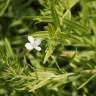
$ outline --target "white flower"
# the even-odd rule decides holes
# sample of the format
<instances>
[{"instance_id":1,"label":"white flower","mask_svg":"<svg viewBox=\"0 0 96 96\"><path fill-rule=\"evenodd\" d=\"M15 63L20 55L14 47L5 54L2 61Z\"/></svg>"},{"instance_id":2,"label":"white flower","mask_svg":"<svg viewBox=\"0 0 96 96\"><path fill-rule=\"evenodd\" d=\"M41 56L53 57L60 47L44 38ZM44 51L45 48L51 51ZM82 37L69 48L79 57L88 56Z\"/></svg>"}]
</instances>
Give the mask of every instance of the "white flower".
<instances>
[{"instance_id":1,"label":"white flower","mask_svg":"<svg viewBox=\"0 0 96 96\"><path fill-rule=\"evenodd\" d=\"M30 41L26 43L25 46L28 50L37 49L35 50L41 51L41 47L39 47L39 46L41 42L41 40L36 38L36 39L31 36L28 36L28 41Z\"/></svg>"}]
</instances>

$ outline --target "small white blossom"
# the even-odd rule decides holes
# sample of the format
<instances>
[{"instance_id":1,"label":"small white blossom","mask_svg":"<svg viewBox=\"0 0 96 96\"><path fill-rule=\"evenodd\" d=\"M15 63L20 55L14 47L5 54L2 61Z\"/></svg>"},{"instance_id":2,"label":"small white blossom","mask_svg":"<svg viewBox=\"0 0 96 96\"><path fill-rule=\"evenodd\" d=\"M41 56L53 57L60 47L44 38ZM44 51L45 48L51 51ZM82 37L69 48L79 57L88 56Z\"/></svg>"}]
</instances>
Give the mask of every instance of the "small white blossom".
<instances>
[{"instance_id":1,"label":"small white blossom","mask_svg":"<svg viewBox=\"0 0 96 96\"><path fill-rule=\"evenodd\" d=\"M39 47L39 46L41 42L41 40L36 38L31 37L33 36L28 36L28 41L30 41L26 43L25 46L27 49L31 51L32 49L36 49L37 51L41 51L41 47Z\"/></svg>"}]
</instances>

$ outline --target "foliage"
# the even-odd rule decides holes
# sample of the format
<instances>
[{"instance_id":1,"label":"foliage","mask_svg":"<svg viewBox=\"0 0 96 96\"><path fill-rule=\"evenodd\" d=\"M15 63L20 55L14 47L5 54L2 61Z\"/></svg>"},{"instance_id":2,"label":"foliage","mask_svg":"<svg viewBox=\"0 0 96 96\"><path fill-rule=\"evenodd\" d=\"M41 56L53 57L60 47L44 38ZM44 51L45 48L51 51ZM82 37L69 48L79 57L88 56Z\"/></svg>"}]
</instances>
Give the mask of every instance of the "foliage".
<instances>
[{"instance_id":1,"label":"foliage","mask_svg":"<svg viewBox=\"0 0 96 96\"><path fill-rule=\"evenodd\" d=\"M96 96L96 5L96 0L0 0L0 96L46 96L60 96ZM29 51L24 47L26 42L29 35L33 36L35 38L40 38L42 41L41 45L42 51L39 52L35 50Z\"/></svg>"}]
</instances>

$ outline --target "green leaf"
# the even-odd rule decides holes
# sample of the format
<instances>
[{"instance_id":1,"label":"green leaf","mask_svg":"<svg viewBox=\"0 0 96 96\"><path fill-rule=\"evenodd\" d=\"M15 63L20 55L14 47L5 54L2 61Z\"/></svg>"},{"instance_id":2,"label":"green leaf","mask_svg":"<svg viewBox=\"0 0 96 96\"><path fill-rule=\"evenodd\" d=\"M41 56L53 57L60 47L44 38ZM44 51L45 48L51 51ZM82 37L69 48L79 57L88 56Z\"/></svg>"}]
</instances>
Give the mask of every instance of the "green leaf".
<instances>
[{"instance_id":1,"label":"green leaf","mask_svg":"<svg viewBox=\"0 0 96 96\"><path fill-rule=\"evenodd\" d=\"M64 3L65 1L65 5L67 9L71 9L78 1L79 3L79 0L65 0Z\"/></svg>"},{"instance_id":2,"label":"green leaf","mask_svg":"<svg viewBox=\"0 0 96 96\"><path fill-rule=\"evenodd\" d=\"M55 0L52 0L51 3L51 11L53 19L53 22L56 29L58 29L60 27L60 23L58 15L55 9L55 5L53 4L55 4Z\"/></svg>"},{"instance_id":3,"label":"green leaf","mask_svg":"<svg viewBox=\"0 0 96 96\"><path fill-rule=\"evenodd\" d=\"M82 88L94 78L96 77L96 75L91 76L86 82L85 82L78 87L78 91L79 90Z\"/></svg>"},{"instance_id":4,"label":"green leaf","mask_svg":"<svg viewBox=\"0 0 96 96\"><path fill-rule=\"evenodd\" d=\"M7 1L0 1L4 3L1 3L0 12L0 16L2 16L6 10L10 2L10 0L5 0Z\"/></svg>"},{"instance_id":5,"label":"green leaf","mask_svg":"<svg viewBox=\"0 0 96 96\"><path fill-rule=\"evenodd\" d=\"M47 31L37 31L39 32L35 32L32 34L28 34L31 35L37 38L41 38L41 39L45 40L49 38L49 32Z\"/></svg>"},{"instance_id":6,"label":"green leaf","mask_svg":"<svg viewBox=\"0 0 96 96\"><path fill-rule=\"evenodd\" d=\"M52 41L48 41L51 43L49 44L48 45L48 46L46 50L46 54L44 58L43 64L45 64L46 63L53 52L54 48L53 50L53 46Z\"/></svg>"},{"instance_id":7,"label":"green leaf","mask_svg":"<svg viewBox=\"0 0 96 96\"><path fill-rule=\"evenodd\" d=\"M83 34L87 35L91 35L89 34L91 33L89 28L85 27L82 25L81 25L75 21L70 20L66 19L65 18L63 22L66 24L68 25L66 26L70 26L73 30L78 30L80 34L85 35Z\"/></svg>"},{"instance_id":8,"label":"green leaf","mask_svg":"<svg viewBox=\"0 0 96 96\"><path fill-rule=\"evenodd\" d=\"M13 57L14 56L12 48L10 44L10 43L6 37L4 41L5 49L6 47L8 57Z\"/></svg>"},{"instance_id":9,"label":"green leaf","mask_svg":"<svg viewBox=\"0 0 96 96\"><path fill-rule=\"evenodd\" d=\"M48 24L48 30L50 38L49 38L48 42L48 46L46 50L46 55L45 55L43 63L45 64L48 60L48 59L51 55L53 52L56 45L57 45L56 42L57 37L55 36L57 36L56 31L53 25L52 24Z\"/></svg>"}]
</instances>

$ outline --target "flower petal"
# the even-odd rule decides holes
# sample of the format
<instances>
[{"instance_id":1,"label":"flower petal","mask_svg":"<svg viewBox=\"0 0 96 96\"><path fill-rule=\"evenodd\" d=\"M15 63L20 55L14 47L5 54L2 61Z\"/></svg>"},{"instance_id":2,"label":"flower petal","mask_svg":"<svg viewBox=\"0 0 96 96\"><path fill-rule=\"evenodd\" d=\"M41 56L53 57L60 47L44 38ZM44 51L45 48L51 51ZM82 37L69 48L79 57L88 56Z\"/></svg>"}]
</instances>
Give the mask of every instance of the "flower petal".
<instances>
[{"instance_id":1,"label":"flower petal","mask_svg":"<svg viewBox=\"0 0 96 96\"><path fill-rule=\"evenodd\" d=\"M39 46L41 42L41 40L39 39L35 39L34 42L34 46Z\"/></svg>"},{"instance_id":2,"label":"flower petal","mask_svg":"<svg viewBox=\"0 0 96 96\"><path fill-rule=\"evenodd\" d=\"M33 49L33 47L30 43L26 43L25 45L26 49L31 50Z\"/></svg>"},{"instance_id":3,"label":"flower petal","mask_svg":"<svg viewBox=\"0 0 96 96\"><path fill-rule=\"evenodd\" d=\"M38 46L34 48L38 51L41 51L41 47Z\"/></svg>"},{"instance_id":4,"label":"flower petal","mask_svg":"<svg viewBox=\"0 0 96 96\"><path fill-rule=\"evenodd\" d=\"M34 44L34 38L32 36L28 36L28 39L31 44Z\"/></svg>"}]
</instances>

